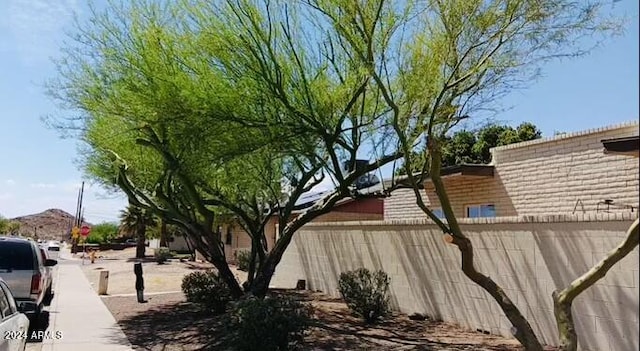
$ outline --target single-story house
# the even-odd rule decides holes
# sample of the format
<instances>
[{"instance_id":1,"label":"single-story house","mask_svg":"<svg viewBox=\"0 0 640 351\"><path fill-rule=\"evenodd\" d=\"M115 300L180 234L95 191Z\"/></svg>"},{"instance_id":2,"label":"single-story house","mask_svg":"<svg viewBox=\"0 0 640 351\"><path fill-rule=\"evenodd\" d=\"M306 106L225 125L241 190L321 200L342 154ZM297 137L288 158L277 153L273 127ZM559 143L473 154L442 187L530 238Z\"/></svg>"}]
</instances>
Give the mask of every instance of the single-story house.
<instances>
[{"instance_id":1,"label":"single-story house","mask_svg":"<svg viewBox=\"0 0 640 351\"><path fill-rule=\"evenodd\" d=\"M492 162L486 165L476 165L462 164L442 169L442 178L455 213L459 217L495 217L552 214L578 214L621 211L638 211L639 197L639 125L637 121L628 123L561 135L491 148ZM415 196L412 189L397 189L384 199L384 220L422 218L426 216L416 204ZM437 215L442 216L440 204L431 181L427 179L424 184L424 201Z\"/></svg>"},{"instance_id":2,"label":"single-story house","mask_svg":"<svg viewBox=\"0 0 640 351\"><path fill-rule=\"evenodd\" d=\"M352 198L346 198L341 200L332 208L330 212L315 218L312 222L328 222L378 220L383 220L384 201L381 194L377 191L383 188L380 186L375 185L367 189L362 189L361 193L365 194L365 196ZM249 236L239 224L224 224L221 229L223 241L225 242L225 254L229 262L235 262L235 254L237 251L250 250L251 244L251 240ZM296 216L308 207L328 194L328 190L324 192L314 193L301 197L296 204L296 210L293 211L292 216ZM269 250L274 246L277 239L278 227L278 216L272 216L267 223L265 227L265 234L267 238L267 246Z\"/></svg>"}]
</instances>

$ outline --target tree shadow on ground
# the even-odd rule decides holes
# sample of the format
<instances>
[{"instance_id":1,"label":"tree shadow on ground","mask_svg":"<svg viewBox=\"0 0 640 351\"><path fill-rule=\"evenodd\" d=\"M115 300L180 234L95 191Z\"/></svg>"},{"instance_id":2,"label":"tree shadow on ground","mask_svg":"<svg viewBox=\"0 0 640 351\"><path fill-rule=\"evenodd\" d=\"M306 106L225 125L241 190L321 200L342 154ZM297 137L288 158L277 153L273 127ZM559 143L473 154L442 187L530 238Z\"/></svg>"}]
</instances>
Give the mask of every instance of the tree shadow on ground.
<instances>
[{"instance_id":1,"label":"tree shadow on ground","mask_svg":"<svg viewBox=\"0 0 640 351\"><path fill-rule=\"evenodd\" d=\"M464 330L453 325L433 320L415 321L402 314L395 314L376 324L366 324L359 318L352 316L342 300L319 293L307 291L275 290L270 293L277 295L287 295L311 304L314 308L314 321L302 344L297 346L302 350L407 350L496 351L523 350L515 341L496 336ZM223 315L219 316L211 316L204 313L197 306L187 302L161 305L118 321L132 344L142 349L151 351L162 350L230 350L231 333L226 327L227 317Z\"/></svg>"},{"instance_id":2,"label":"tree shadow on ground","mask_svg":"<svg viewBox=\"0 0 640 351\"><path fill-rule=\"evenodd\" d=\"M361 350L365 349L386 350L438 350L461 351L473 350L496 351L522 350L517 344L509 341L501 342L500 337L465 331L455 326L438 321L430 320L418 321L409 319L405 314L395 314L375 324L366 324L361 319L351 315L344 303L335 301L336 299L323 299L316 296L313 303L315 310L315 320L314 327L305 341L309 345L304 349L323 350Z\"/></svg>"},{"instance_id":3,"label":"tree shadow on ground","mask_svg":"<svg viewBox=\"0 0 640 351\"><path fill-rule=\"evenodd\" d=\"M163 305L121 320L119 323L131 343L145 350L163 350L167 349L186 350L217 350L224 349L224 345L228 340L224 325L224 316L213 316L203 313L196 305L185 302ZM174 348L179 344L181 348Z\"/></svg>"}]
</instances>

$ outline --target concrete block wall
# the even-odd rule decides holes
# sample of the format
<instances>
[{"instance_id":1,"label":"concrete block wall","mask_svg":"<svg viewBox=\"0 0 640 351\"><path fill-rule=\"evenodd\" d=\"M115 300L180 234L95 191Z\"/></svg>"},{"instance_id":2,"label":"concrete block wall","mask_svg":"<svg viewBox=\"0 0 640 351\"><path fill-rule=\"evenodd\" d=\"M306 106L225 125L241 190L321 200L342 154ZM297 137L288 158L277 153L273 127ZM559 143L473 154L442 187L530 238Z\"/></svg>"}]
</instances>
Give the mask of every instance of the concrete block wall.
<instances>
[{"instance_id":1,"label":"concrete block wall","mask_svg":"<svg viewBox=\"0 0 640 351\"><path fill-rule=\"evenodd\" d=\"M508 216L546 214L594 213L607 207L598 203L608 198L616 203L634 206L637 212L639 203L639 168L637 156L605 154L601 139L617 138L638 135L638 122L625 124L498 147L492 149L492 163L495 168L493 177L478 177L454 175L442 178L450 198L454 211L458 217L465 217L467 205L490 203L495 204L496 216ZM401 189L393 192L391 196L385 199L384 208L385 220L420 218L426 217L418 207L412 190ZM435 208L440 206L431 181L426 181L423 199L428 206ZM628 210L611 207L612 212L628 212Z\"/></svg>"},{"instance_id":2,"label":"concrete block wall","mask_svg":"<svg viewBox=\"0 0 640 351\"><path fill-rule=\"evenodd\" d=\"M638 158L626 155L605 154L601 140L638 135L638 122L559 136L553 138L533 141L498 147L492 150L493 163L495 167L495 178L504 188L515 214L522 215L564 213L572 213L575 207L577 213L597 212L599 202L609 198L615 203L628 204L638 208L639 178ZM601 204L599 210L607 207Z\"/></svg>"},{"instance_id":3,"label":"concrete block wall","mask_svg":"<svg viewBox=\"0 0 640 351\"><path fill-rule=\"evenodd\" d=\"M479 329L510 337L510 324L498 306L487 293L464 276L460 269L460 256L457 247L444 243L441 231L428 221L415 220L310 223L296 233L277 270L271 285L294 288L297 279L307 279L307 287L338 296L337 281L341 272L358 268L383 269L391 276L392 306L405 313L419 312L475 330ZM557 344L557 333L553 315L552 292L565 286L595 264L621 241L635 214L613 214L562 216L528 216L485 219L460 219L462 227L474 244L477 268L494 279L507 293L528 319L542 342L551 345ZM575 300L574 311L581 351L603 350L634 351L639 349L638 332L639 322L638 247L629 256L620 262L599 282Z\"/></svg>"}]
</instances>

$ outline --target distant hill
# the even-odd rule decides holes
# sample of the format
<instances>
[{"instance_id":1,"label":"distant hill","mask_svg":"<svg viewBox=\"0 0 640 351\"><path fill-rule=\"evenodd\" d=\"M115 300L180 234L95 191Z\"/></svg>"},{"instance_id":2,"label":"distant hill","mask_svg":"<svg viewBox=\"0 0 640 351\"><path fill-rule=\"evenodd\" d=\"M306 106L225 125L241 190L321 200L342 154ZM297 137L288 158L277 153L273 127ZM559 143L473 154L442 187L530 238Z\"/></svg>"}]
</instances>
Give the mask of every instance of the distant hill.
<instances>
[{"instance_id":1,"label":"distant hill","mask_svg":"<svg viewBox=\"0 0 640 351\"><path fill-rule=\"evenodd\" d=\"M10 219L20 223L20 227L18 233L24 236L33 237L37 237L38 239L61 240L68 240L68 235L74 220L74 216L60 209L49 209L40 213L22 216ZM85 222L84 224L90 224Z\"/></svg>"}]
</instances>

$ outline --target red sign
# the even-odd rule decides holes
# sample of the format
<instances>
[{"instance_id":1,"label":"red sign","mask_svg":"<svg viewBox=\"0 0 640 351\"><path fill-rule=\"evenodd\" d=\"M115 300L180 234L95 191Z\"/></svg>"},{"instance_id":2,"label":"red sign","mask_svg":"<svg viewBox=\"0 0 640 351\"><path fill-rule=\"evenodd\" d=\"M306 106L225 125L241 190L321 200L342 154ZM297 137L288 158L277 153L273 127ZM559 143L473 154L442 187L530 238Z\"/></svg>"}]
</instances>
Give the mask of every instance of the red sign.
<instances>
[{"instance_id":1,"label":"red sign","mask_svg":"<svg viewBox=\"0 0 640 351\"><path fill-rule=\"evenodd\" d=\"M80 230L80 234L85 237L88 236L91 231L91 227L90 227L87 225L83 225Z\"/></svg>"}]
</instances>

